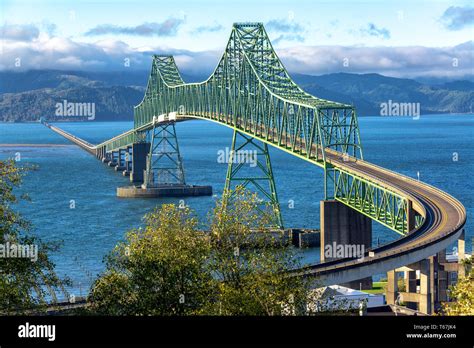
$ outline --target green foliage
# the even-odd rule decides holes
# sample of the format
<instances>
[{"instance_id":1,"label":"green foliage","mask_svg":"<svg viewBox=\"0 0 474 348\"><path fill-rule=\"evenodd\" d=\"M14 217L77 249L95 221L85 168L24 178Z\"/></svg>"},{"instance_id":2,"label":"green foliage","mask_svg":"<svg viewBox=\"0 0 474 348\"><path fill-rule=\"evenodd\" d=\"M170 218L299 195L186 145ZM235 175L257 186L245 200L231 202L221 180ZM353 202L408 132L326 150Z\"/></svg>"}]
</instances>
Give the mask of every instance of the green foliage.
<instances>
[{"instance_id":1,"label":"green foliage","mask_svg":"<svg viewBox=\"0 0 474 348\"><path fill-rule=\"evenodd\" d=\"M304 280L288 278L285 271L299 266L299 260L290 246L265 228L271 214L263 213L257 208L262 202L239 187L226 202L226 209L223 209L222 201L217 202L216 207L210 217L209 232L204 232L197 230L198 222L188 208L180 209L173 205L165 205L144 217L146 227L129 232L125 242L119 244L108 257L106 270L92 286L90 300L92 312L99 314L122 315L275 315L299 313L305 304L308 290Z\"/></svg>"},{"instance_id":2,"label":"green foliage","mask_svg":"<svg viewBox=\"0 0 474 348\"><path fill-rule=\"evenodd\" d=\"M49 254L58 250L58 243L45 243L30 233L32 225L18 213L12 209L12 205L19 202L21 198L28 198L25 196L18 198L13 190L21 185L22 179L26 172L27 168L19 168L12 159L7 161L0 161L0 244L7 245L7 243L24 246L36 245L38 249L37 260L22 258L0 257L0 312L8 314L19 314L27 310L39 309L45 306L49 300L56 298L56 291L68 283L66 279L61 279L54 273L54 265L49 258Z\"/></svg>"},{"instance_id":3,"label":"green foliage","mask_svg":"<svg viewBox=\"0 0 474 348\"><path fill-rule=\"evenodd\" d=\"M229 192L229 198L226 202L226 209L222 209L222 202L218 202L211 218L210 230L213 256L210 262L211 267L222 281L218 285L217 299L207 305L211 314L232 315L275 315L295 313L304 306L308 289L302 280L288 277L284 271L299 267L300 259L296 256L295 251L282 236L280 231L269 231L266 226L271 225L273 216L268 205L264 210L260 209L261 202L256 195L237 187L235 192Z\"/></svg>"},{"instance_id":4,"label":"green foliage","mask_svg":"<svg viewBox=\"0 0 474 348\"><path fill-rule=\"evenodd\" d=\"M456 285L450 287L450 298L455 301L443 304L443 313L447 315L459 316L460 315L474 315L474 269L471 269L469 273L466 276L459 279Z\"/></svg>"},{"instance_id":5,"label":"green foliage","mask_svg":"<svg viewBox=\"0 0 474 348\"><path fill-rule=\"evenodd\" d=\"M145 216L146 227L130 231L127 235L126 242L119 244L107 258L107 271L93 285L91 293L91 308L95 313L118 315L176 315L199 314L201 305L211 294L212 278L205 265L210 254L210 244L204 234L196 229L197 222L188 208L181 209L169 203Z\"/></svg>"}]
</instances>

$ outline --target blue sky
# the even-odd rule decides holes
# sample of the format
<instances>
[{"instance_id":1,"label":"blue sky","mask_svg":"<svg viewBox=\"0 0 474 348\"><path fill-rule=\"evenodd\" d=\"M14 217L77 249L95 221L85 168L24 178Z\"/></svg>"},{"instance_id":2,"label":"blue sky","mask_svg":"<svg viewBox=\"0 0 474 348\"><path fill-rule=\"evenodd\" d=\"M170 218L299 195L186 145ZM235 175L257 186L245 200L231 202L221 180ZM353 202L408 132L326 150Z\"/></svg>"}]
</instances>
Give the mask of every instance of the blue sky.
<instances>
[{"instance_id":1,"label":"blue sky","mask_svg":"<svg viewBox=\"0 0 474 348\"><path fill-rule=\"evenodd\" d=\"M462 77L473 73L472 48L474 9L469 1L249 1L127 1L123 0L81 1L43 1L1 0L0 28L2 57L0 61L0 69L21 69L42 68L107 70L124 68L123 60L128 57L131 68L142 69L148 67L150 52L175 54L181 68L190 72L211 70L225 47L233 22L255 21L264 23L278 54L291 71L315 74L340 71L357 72L378 72L394 76L429 76L446 75ZM13 64L21 60L20 66Z\"/></svg>"}]
</instances>

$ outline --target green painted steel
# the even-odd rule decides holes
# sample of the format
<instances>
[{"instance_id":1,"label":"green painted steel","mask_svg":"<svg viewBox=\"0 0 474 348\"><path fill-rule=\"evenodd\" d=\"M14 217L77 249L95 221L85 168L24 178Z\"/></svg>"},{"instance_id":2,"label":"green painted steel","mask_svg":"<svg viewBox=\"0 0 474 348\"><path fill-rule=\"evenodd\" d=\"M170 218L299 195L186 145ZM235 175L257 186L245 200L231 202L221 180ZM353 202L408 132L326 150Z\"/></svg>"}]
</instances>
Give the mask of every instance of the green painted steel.
<instances>
[{"instance_id":1,"label":"green painted steel","mask_svg":"<svg viewBox=\"0 0 474 348\"><path fill-rule=\"evenodd\" d=\"M340 168L333 167L329 169L330 177L334 186L334 199L340 201L363 214L394 230L404 234L409 233L408 218L407 214L408 210L408 201L405 197L373 185L368 181L363 178L348 172Z\"/></svg>"},{"instance_id":2,"label":"green painted steel","mask_svg":"<svg viewBox=\"0 0 474 348\"><path fill-rule=\"evenodd\" d=\"M254 138L238 131L234 129L231 148L227 159L228 163L228 167L224 191L224 200L232 198L228 193L233 192L238 185L249 190L257 192L259 198L262 199L262 205L257 208L261 209L270 208L271 221L268 227L284 228L272 167L267 143L261 142Z\"/></svg>"},{"instance_id":3,"label":"green painted steel","mask_svg":"<svg viewBox=\"0 0 474 348\"><path fill-rule=\"evenodd\" d=\"M147 167L145 173L144 186L146 188L172 184L185 185L185 179L181 156L180 154L177 136L174 122L165 123L159 124L155 122L155 124L149 135L150 141L150 151L147 157Z\"/></svg>"},{"instance_id":4,"label":"green painted steel","mask_svg":"<svg viewBox=\"0 0 474 348\"><path fill-rule=\"evenodd\" d=\"M147 88L143 100L134 110L134 130L102 144L108 151L128 145L137 140L138 134L153 127L153 118L175 112L178 119L190 117L210 120L232 128L240 133L252 137L324 168L325 199L333 198L342 202L401 234L406 234L409 229L408 223L409 209L407 197L402 197L396 192L368 178L362 178L355 174L331 164L326 158L328 151L335 151L343 156L364 159L356 113L353 106L321 99L306 93L292 80L277 56L261 23L238 23L233 26L227 46L215 70L206 81L199 83L184 83L172 56L154 56ZM422 223L421 217L416 217L417 225Z\"/></svg>"}]
</instances>

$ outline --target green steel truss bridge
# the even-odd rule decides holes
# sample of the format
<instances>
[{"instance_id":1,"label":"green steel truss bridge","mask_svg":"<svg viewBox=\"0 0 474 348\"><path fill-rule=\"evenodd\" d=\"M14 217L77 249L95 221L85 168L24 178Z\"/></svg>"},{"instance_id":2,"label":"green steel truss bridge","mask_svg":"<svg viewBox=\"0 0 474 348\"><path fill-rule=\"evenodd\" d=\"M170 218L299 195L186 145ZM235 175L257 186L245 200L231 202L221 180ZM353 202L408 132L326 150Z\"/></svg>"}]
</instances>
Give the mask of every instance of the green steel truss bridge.
<instances>
[{"instance_id":1,"label":"green steel truss bridge","mask_svg":"<svg viewBox=\"0 0 474 348\"><path fill-rule=\"evenodd\" d=\"M241 174L242 164L229 161L225 190L239 184L257 191L275 209L275 227L283 227L268 147L273 146L322 168L324 175L325 200L335 200L400 234L401 238L394 242L372 250L364 262L344 259L306 267L296 272L302 276L316 276L328 285L357 279L394 269L423 259L447 247L459 238L466 219L465 209L456 199L429 185L364 161L363 152L356 112L353 106L318 98L305 92L292 80L273 48L262 23L238 23L233 25L229 41L217 66L209 78L201 83L184 83L172 56L154 55L147 88L142 102L134 108L134 128L99 145L92 145L53 126L49 126L104 161L111 161L127 170L134 160L126 160L123 156L133 156L131 149L138 144L148 144L144 177L137 177L148 187L165 183L185 183L174 123L193 119L205 119L233 129L232 154L249 147L258 150L258 160L255 175ZM159 168L165 157L169 164Z\"/></svg>"}]
</instances>

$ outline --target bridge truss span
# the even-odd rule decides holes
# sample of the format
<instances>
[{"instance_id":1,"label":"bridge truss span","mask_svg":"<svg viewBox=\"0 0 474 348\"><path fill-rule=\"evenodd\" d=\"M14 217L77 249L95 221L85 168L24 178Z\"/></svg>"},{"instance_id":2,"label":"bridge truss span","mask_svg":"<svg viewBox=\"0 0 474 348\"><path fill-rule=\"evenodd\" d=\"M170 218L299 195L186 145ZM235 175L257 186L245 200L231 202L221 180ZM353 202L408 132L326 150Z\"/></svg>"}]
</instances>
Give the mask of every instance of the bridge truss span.
<instances>
[{"instance_id":1,"label":"bridge truss span","mask_svg":"<svg viewBox=\"0 0 474 348\"><path fill-rule=\"evenodd\" d=\"M143 100L134 109L134 129L96 146L95 151L100 154L121 150L135 143L146 142L151 130L160 125L192 119L205 119L231 128L242 135L268 144L320 167L324 168L325 199L334 199L404 236L395 243L380 250L382 256L390 259L403 252L409 254L411 262L422 259L423 253L417 250L425 245L430 252L445 245L459 234L466 220L465 208L452 197L426 184L369 163L364 159L356 111L352 105L330 101L312 96L299 87L291 78L273 48L263 25L259 23L238 23L233 26L227 46L214 71L207 80L197 83L184 83L173 57L154 55L147 87ZM328 272L334 274L336 267L332 264L325 270L319 266L303 270L305 275ZM392 269L403 265L401 258L399 264L395 261L386 263ZM362 268L363 263L349 266ZM336 265L352 261L343 260Z\"/></svg>"}]
</instances>

